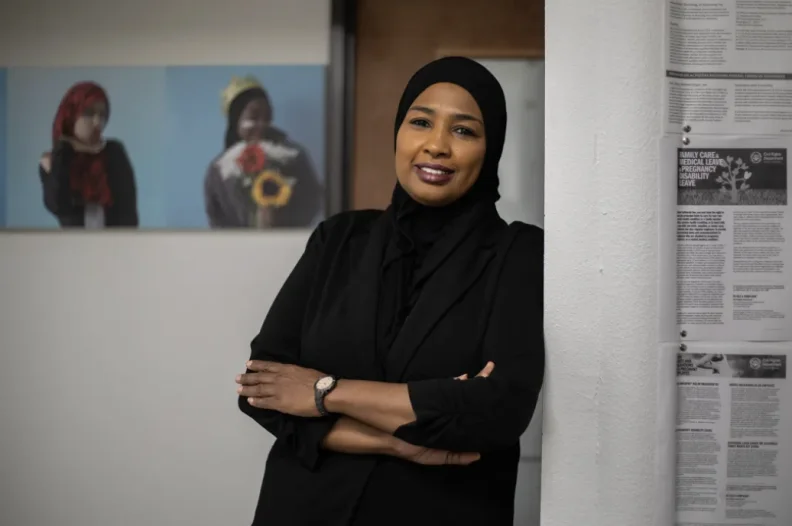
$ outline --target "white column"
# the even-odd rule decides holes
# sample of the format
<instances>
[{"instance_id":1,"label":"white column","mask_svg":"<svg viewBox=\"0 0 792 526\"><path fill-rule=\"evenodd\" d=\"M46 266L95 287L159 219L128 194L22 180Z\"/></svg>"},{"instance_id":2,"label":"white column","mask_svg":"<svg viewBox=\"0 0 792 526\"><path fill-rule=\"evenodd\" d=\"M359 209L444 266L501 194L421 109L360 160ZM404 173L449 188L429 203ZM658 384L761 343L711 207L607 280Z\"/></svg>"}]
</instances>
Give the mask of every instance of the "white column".
<instances>
[{"instance_id":1,"label":"white column","mask_svg":"<svg viewBox=\"0 0 792 526\"><path fill-rule=\"evenodd\" d=\"M654 495L653 463L656 404L657 148L661 122L662 50L662 17L664 0L546 0L546 180L545 184L547 380L545 386L541 526L652 526Z\"/></svg>"}]
</instances>

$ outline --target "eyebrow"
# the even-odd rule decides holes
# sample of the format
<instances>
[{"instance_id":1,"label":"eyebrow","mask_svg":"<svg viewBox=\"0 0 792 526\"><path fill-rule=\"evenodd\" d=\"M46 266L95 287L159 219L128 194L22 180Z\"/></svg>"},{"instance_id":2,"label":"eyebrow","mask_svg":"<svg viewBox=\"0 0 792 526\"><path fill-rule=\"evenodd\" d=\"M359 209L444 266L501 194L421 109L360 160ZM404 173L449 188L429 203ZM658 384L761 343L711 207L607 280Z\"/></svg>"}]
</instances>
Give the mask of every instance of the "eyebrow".
<instances>
[{"instance_id":1,"label":"eyebrow","mask_svg":"<svg viewBox=\"0 0 792 526\"><path fill-rule=\"evenodd\" d=\"M454 120L474 121L483 124L482 119L473 115L464 113L457 113L453 115ZM428 107L422 106L413 106L409 109L412 111L418 111L430 115L434 116L437 112L433 109Z\"/></svg>"}]
</instances>

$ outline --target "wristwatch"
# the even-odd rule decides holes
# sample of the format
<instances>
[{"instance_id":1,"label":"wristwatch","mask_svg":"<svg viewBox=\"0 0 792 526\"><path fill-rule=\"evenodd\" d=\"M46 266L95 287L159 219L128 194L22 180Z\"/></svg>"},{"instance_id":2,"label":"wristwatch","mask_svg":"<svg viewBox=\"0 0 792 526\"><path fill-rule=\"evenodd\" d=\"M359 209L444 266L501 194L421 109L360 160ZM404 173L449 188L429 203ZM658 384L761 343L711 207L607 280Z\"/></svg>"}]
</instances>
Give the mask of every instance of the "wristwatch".
<instances>
[{"instance_id":1,"label":"wristwatch","mask_svg":"<svg viewBox=\"0 0 792 526\"><path fill-rule=\"evenodd\" d=\"M319 413L323 416L329 415L329 413L325 407L324 400L327 394L331 392L336 386L338 378L332 375L328 375L318 379L314 384L315 402Z\"/></svg>"}]
</instances>

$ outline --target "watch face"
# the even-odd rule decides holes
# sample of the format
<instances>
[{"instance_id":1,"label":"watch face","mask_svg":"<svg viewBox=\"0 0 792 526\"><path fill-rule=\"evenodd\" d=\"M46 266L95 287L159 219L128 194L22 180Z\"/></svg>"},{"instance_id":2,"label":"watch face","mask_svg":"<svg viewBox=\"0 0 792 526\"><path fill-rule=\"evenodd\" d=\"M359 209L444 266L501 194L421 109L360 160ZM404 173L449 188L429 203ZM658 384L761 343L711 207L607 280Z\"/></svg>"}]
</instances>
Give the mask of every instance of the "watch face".
<instances>
[{"instance_id":1,"label":"watch face","mask_svg":"<svg viewBox=\"0 0 792 526\"><path fill-rule=\"evenodd\" d=\"M317 381L316 387L321 390L324 390L329 388L333 385L334 381L332 377L327 376L322 378Z\"/></svg>"}]
</instances>

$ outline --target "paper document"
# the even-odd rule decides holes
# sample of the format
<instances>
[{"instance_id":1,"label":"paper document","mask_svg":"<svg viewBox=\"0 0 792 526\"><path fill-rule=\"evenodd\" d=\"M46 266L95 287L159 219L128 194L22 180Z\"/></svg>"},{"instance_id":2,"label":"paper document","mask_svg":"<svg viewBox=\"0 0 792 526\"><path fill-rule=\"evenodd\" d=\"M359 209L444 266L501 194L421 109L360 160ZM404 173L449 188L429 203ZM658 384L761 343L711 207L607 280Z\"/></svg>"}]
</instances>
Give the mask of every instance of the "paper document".
<instances>
[{"instance_id":1,"label":"paper document","mask_svg":"<svg viewBox=\"0 0 792 526\"><path fill-rule=\"evenodd\" d=\"M666 4L665 123L667 133L680 133L686 124L693 134L724 134L753 135L792 134L792 0L726 0L702 2L698 0L668 0Z\"/></svg>"},{"instance_id":2,"label":"paper document","mask_svg":"<svg viewBox=\"0 0 792 526\"><path fill-rule=\"evenodd\" d=\"M663 340L674 341L684 332L686 340L749 341L779 341L792 339L792 216L789 209L788 187L790 176L788 157L792 140L780 139L697 137L688 146L680 147L678 139L668 138L662 155L661 224L665 231L661 233L661 282L676 285L660 287Z\"/></svg>"},{"instance_id":3,"label":"paper document","mask_svg":"<svg viewBox=\"0 0 792 526\"><path fill-rule=\"evenodd\" d=\"M789 526L792 522L792 396L787 377L790 344L739 344L717 345L692 343L687 350L676 352L676 396L665 394L666 400L676 399L676 420L673 425L676 448L676 526Z\"/></svg>"}]
</instances>

